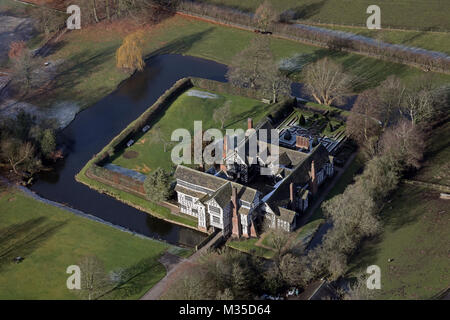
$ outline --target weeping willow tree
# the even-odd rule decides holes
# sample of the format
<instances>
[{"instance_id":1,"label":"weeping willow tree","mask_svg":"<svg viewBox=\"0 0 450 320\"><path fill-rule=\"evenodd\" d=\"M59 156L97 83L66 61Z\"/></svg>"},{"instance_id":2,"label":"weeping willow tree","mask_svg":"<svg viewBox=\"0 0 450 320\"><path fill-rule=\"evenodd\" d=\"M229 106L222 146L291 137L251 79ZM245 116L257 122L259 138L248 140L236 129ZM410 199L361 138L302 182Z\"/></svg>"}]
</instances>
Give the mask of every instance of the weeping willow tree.
<instances>
[{"instance_id":1,"label":"weeping willow tree","mask_svg":"<svg viewBox=\"0 0 450 320\"><path fill-rule=\"evenodd\" d=\"M141 71L144 69L145 63L143 59L142 47L144 42L144 34L141 30L133 33L126 36L123 41L122 45L117 49L116 54L116 66L120 69L131 72L137 71Z\"/></svg>"}]
</instances>

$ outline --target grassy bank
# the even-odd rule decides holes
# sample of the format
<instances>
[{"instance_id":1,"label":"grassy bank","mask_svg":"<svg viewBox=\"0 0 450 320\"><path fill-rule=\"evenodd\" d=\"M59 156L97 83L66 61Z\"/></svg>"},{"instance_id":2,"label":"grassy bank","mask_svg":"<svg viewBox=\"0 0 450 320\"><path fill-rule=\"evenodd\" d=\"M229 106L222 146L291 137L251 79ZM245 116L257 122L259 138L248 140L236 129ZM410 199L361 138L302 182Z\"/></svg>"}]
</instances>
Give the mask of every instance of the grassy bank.
<instances>
[{"instance_id":1,"label":"grassy bank","mask_svg":"<svg viewBox=\"0 0 450 320\"><path fill-rule=\"evenodd\" d=\"M368 6L374 4L378 5L381 9L382 25L386 27L391 26L406 28L419 29L438 28L450 30L450 23L447 13L450 9L450 3L444 1L434 0L413 0L401 1L379 0L375 2L370 0L330 0L326 1L320 0L271 0L272 6L280 12L287 10L292 10L299 19L328 23L343 24L352 24L365 25L369 15L366 12ZM242 10L253 12L265 0L249 0L245 1L235 0L203 0L206 2L225 5Z\"/></svg>"},{"instance_id":2,"label":"grassy bank","mask_svg":"<svg viewBox=\"0 0 450 320\"><path fill-rule=\"evenodd\" d=\"M166 273L164 266L157 261L167 249L174 250L172 246L161 242L141 238L118 230L37 201L15 190L3 188L0 194L0 288L0 299L79 299L78 295L66 288L67 277L66 268L79 262L82 257L88 255L95 255L104 262L106 271L122 270L134 277L104 297L108 299L137 299L161 279ZM12 261L17 255L25 258L23 262L17 264ZM178 254L185 255L184 251Z\"/></svg>"},{"instance_id":3,"label":"grassy bank","mask_svg":"<svg viewBox=\"0 0 450 320\"><path fill-rule=\"evenodd\" d=\"M371 30L361 27L351 27L329 26L324 27L330 29L348 32L376 39L385 42L395 44L401 44L406 46L417 47L429 50L443 52L450 55L450 32L435 32L413 31L388 30L384 29L378 30Z\"/></svg>"},{"instance_id":4,"label":"grassy bank","mask_svg":"<svg viewBox=\"0 0 450 320\"><path fill-rule=\"evenodd\" d=\"M429 299L447 287L450 282L450 276L448 272L448 245L450 241L448 211L448 201L439 199L439 194L434 191L411 185L402 185L394 194L382 213L383 219L383 232L379 237L364 244L359 254L352 258L351 271L362 270L373 264L378 265L381 269L381 289L375 297L382 299ZM392 263L387 261L393 259Z\"/></svg>"},{"instance_id":5,"label":"grassy bank","mask_svg":"<svg viewBox=\"0 0 450 320\"><path fill-rule=\"evenodd\" d=\"M196 229L197 229L197 222L195 219L185 215L178 215L174 214L167 208L149 201L131 193L117 189L86 176L86 171L92 163L90 160L76 176L76 180L101 193L107 194L129 205L156 217L167 221L173 223Z\"/></svg>"},{"instance_id":6,"label":"grassy bank","mask_svg":"<svg viewBox=\"0 0 450 320\"><path fill-rule=\"evenodd\" d=\"M155 128L158 127L163 137L164 141L169 141L173 131L179 128L188 129L192 136L193 133L194 121L202 121L202 127L204 131L211 128L221 128L221 124L213 120L212 116L215 110L223 106L226 101L231 101L230 110L230 116L226 119L224 129L247 129L247 118L252 118L256 124L268 113L270 106L259 101L253 99L227 94L220 94L216 92L210 92L194 87L181 95L171 104L158 121L150 130L137 140L134 145L119 152L111 163L134 170L146 174L159 167L163 168L167 170L172 170L171 151L175 144L167 144L165 152L163 142L151 138L155 136ZM209 98L204 98L192 95L197 93L214 94Z\"/></svg>"},{"instance_id":7,"label":"grassy bank","mask_svg":"<svg viewBox=\"0 0 450 320\"><path fill-rule=\"evenodd\" d=\"M383 225L383 232L375 239L365 242L359 253L352 260L352 271L364 269L369 265L376 264L381 268L381 282L382 288L376 297L384 299L429 299L447 287L450 282L450 276L448 270L448 250L450 241L448 211L448 200L439 199L439 191L402 183L387 202L381 214ZM425 181L442 184L448 184L448 174L444 167L448 164L448 141L450 137L448 133L450 125L447 123L438 128L434 128L424 166L413 179L419 179ZM387 261L393 259L392 263Z\"/></svg>"},{"instance_id":8,"label":"grassy bank","mask_svg":"<svg viewBox=\"0 0 450 320\"><path fill-rule=\"evenodd\" d=\"M49 60L64 59L65 61L52 89L39 99L39 104L45 106L61 100L75 100L83 107L87 107L114 90L120 82L130 75L115 69L115 51L119 47L124 36L133 29L123 21L122 23L111 25L101 24L68 33L63 39L59 46L48 58ZM227 64L231 61L232 57L248 45L249 41L255 36L252 32L245 31L178 16L174 16L163 21L156 26L145 28L146 40L144 51L147 56L154 54L173 53L196 56L210 59ZM276 59L288 58L298 54L307 55L308 59L313 60L328 56L337 62L342 64L347 71L357 76L363 84L354 89L358 91L377 85L388 76L394 74L408 82L424 73L420 70L403 65L383 61L354 54L342 53L333 53L327 50L292 41L274 38L271 43L271 47ZM450 82L450 75L436 74L434 81L441 83ZM295 73L291 75L294 80L301 81L301 77Z\"/></svg>"}]
</instances>

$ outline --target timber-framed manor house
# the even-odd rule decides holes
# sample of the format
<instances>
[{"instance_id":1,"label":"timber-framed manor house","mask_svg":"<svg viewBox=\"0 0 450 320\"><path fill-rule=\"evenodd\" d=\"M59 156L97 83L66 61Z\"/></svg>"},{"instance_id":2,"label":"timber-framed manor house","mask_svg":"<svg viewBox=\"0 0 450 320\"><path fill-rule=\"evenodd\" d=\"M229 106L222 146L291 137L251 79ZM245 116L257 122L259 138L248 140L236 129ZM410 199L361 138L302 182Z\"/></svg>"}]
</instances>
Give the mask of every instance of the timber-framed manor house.
<instances>
[{"instance_id":1,"label":"timber-framed manor house","mask_svg":"<svg viewBox=\"0 0 450 320\"><path fill-rule=\"evenodd\" d=\"M249 136L239 143L229 143L234 137L225 136L221 142L223 162L219 165L195 169L179 164L175 170L177 200L182 213L198 218L198 228L205 232L212 227L221 229L224 236L241 237L256 237L263 224L271 228L280 228L286 231L293 231L298 225L300 219L318 192L319 188L334 174L333 157L330 152L337 146L335 142L327 138L316 138L309 136L296 125L277 129L279 133L279 144L277 155L277 165L274 165L271 152L273 146L267 138L264 142L259 134L261 129L274 130L270 120L266 120L252 131L257 135L258 159L251 159L246 152L242 152L241 148L248 148L250 138ZM253 129L253 120L248 118L248 129ZM271 174L260 175L262 167ZM248 155L242 158L242 154Z\"/></svg>"}]
</instances>

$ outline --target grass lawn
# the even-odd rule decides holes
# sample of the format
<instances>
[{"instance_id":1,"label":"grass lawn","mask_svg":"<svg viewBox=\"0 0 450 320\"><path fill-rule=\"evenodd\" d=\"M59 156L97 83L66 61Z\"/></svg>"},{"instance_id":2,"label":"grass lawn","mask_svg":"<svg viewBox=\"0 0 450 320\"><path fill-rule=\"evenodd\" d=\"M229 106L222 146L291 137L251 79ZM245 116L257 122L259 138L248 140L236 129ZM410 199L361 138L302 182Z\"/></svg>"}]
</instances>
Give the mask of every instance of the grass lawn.
<instances>
[{"instance_id":1,"label":"grass lawn","mask_svg":"<svg viewBox=\"0 0 450 320\"><path fill-rule=\"evenodd\" d=\"M170 247L173 252L172 246L161 242L140 238L88 219L83 218L54 207L42 203L11 189L3 189L0 194L0 299L77 299L78 295L66 288L66 268L70 265L77 264L84 255L95 255L104 262L107 271L122 269L128 274L136 277L104 297L110 299L137 299L162 278L166 272L164 266L156 260ZM17 256L22 256L26 259L17 265L11 260ZM187 252L179 252L181 256Z\"/></svg>"},{"instance_id":2,"label":"grass lawn","mask_svg":"<svg viewBox=\"0 0 450 320\"><path fill-rule=\"evenodd\" d=\"M262 257L268 259L272 259L275 253L275 251L262 247L256 245L256 242L260 240L252 237L251 239L247 239L233 240L227 242L227 246L237 250L240 251Z\"/></svg>"},{"instance_id":3,"label":"grass lawn","mask_svg":"<svg viewBox=\"0 0 450 320\"><path fill-rule=\"evenodd\" d=\"M216 128L220 129L221 124L212 120L212 115L215 109L222 107L226 101L231 100L231 116L225 123L225 129L236 129L238 128L247 129L247 120L249 117L253 118L255 125L264 116L269 112L270 106L259 101L243 97L225 94L214 93L217 98L202 98L195 96L189 96L190 93L201 92L210 93L198 88L192 88L180 95L166 110L158 120L157 125L160 129L164 137L164 141L170 141L171 134L175 129L182 128L187 129L193 134L194 121L202 121L202 127L204 131L210 128ZM175 144L167 145L166 153L164 150L164 145L160 140L153 139L156 125L153 125L151 129L136 141L134 145L117 154L112 163L124 167L138 171L143 173L147 173L159 167L170 170L172 165L171 156L171 150ZM132 154L132 158L128 155Z\"/></svg>"},{"instance_id":4,"label":"grass lawn","mask_svg":"<svg viewBox=\"0 0 450 320\"><path fill-rule=\"evenodd\" d=\"M364 270L370 265L378 265L381 269L381 289L376 297L383 299L429 299L447 287L450 282L450 277L448 265L448 254L450 239L450 226L448 216L448 200L439 200L439 193L411 185L401 185L392 197L391 202L386 204L386 208L382 213L384 226L383 232L378 238L365 243L358 254L352 258L351 271ZM387 259L394 259L390 264Z\"/></svg>"},{"instance_id":5,"label":"grass lawn","mask_svg":"<svg viewBox=\"0 0 450 320\"><path fill-rule=\"evenodd\" d=\"M383 221L383 231L379 237L364 243L359 253L352 260L352 272L363 269L372 264L378 265L381 269L381 282L382 288L377 297L388 299L429 299L447 287L450 282L450 275L448 265L448 254L450 239L450 221L448 217L448 200L439 199L439 192L413 185L401 184L388 201L386 201L385 208L381 213ZM413 179L417 179L442 184L448 183L448 174L443 166L448 164L448 145L450 125L447 123L433 130L425 165ZM394 259L390 264L387 259Z\"/></svg>"},{"instance_id":6,"label":"grass lawn","mask_svg":"<svg viewBox=\"0 0 450 320\"><path fill-rule=\"evenodd\" d=\"M384 29L378 30L370 30L366 28L333 26L328 26L325 28L348 32L380 40L384 42L395 44L400 44L413 47L417 47L429 50L443 52L450 55L450 32L435 32L413 31L388 30Z\"/></svg>"},{"instance_id":7,"label":"grass lawn","mask_svg":"<svg viewBox=\"0 0 450 320\"><path fill-rule=\"evenodd\" d=\"M49 56L47 60L65 59L60 75L56 78L53 88L47 92L45 96L35 100L39 105L46 106L62 100L75 101L84 109L114 90L120 82L129 77L129 74L120 71L115 68L115 51L120 45L124 36L131 31L130 26L123 23L108 25L102 24L71 32L65 35L59 47ZM155 26L146 28L146 40L144 52L147 56L155 54L174 53L196 56L210 59L227 64L240 51L247 46L250 41L255 35L251 32L222 26L179 16L174 16L163 21ZM342 65L349 72L358 76L364 83L355 88L356 91L375 86L389 75L396 74L407 82L419 75L424 74L421 70L403 65L383 61L354 54L342 53L333 53L327 50L292 41L273 38L270 46L276 59L286 58L300 53L308 55L313 60L328 56ZM436 74L434 81L441 83L450 82L450 75ZM292 79L296 81L303 80L298 74L292 74Z\"/></svg>"},{"instance_id":8,"label":"grass lawn","mask_svg":"<svg viewBox=\"0 0 450 320\"><path fill-rule=\"evenodd\" d=\"M319 228L325 221L325 219L317 219L307 223L298 229L295 234L295 239L294 237L290 245L297 247L304 246L306 247L314 235L315 233Z\"/></svg>"},{"instance_id":9,"label":"grass lawn","mask_svg":"<svg viewBox=\"0 0 450 320\"><path fill-rule=\"evenodd\" d=\"M450 3L446 1L432 0L406 0L402 1L380 0L375 2L370 0L329 0L325 1L321 0L271 0L272 5L281 12L288 10L294 11L299 19L307 20L326 23L345 24L352 24L365 25L369 15L366 12L368 5L377 4L381 10L381 21L382 27L394 26L399 27L416 29L421 28L439 28L450 30L450 22L447 14L450 10ZM206 0L205 2L220 4L224 4L239 9L253 12L265 0Z\"/></svg>"}]
</instances>

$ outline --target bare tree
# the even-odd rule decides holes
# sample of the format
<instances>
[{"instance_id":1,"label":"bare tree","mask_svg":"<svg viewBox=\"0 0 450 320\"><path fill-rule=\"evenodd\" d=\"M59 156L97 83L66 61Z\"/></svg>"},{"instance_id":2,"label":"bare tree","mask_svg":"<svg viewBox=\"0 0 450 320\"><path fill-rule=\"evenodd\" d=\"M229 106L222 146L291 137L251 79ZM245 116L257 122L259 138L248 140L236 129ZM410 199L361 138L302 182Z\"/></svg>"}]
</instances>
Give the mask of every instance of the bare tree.
<instances>
[{"instance_id":1,"label":"bare tree","mask_svg":"<svg viewBox=\"0 0 450 320\"><path fill-rule=\"evenodd\" d=\"M264 70L267 64L273 60L272 54L269 47L269 39L263 36L258 36L253 39L248 47L236 55L232 60L229 69L227 73L227 77L232 84L239 87L244 87L258 90L261 88L264 81Z\"/></svg>"},{"instance_id":2,"label":"bare tree","mask_svg":"<svg viewBox=\"0 0 450 320\"><path fill-rule=\"evenodd\" d=\"M420 89L417 92L414 88L407 91L405 101L403 104L402 109L403 114L407 116L410 120L412 124L416 124L420 122L425 121L433 116L434 109L433 106L433 93L426 89Z\"/></svg>"},{"instance_id":3,"label":"bare tree","mask_svg":"<svg viewBox=\"0 0 450 320\"><path fill-rule=\"evenodd\" d=\"M169 142L165 137L164 133L163 133L160 125L156 125L153 129L152 127L151 141L155 143L161 143L163 144L164 152L167 152L167 147L169 143Z\"/></svg>"},{"instance_id":4,"label":"bare tree","mask_svg":"<svg viewBox=\"0 0 450 320\"><path fill-rule=\"evenodd\" d=\"M420 161L422 160L425 148L425 139L423 131L418 126L414 125L409 121L405 119L402 119L393 127L387 129L384 133L381 140L381 145L383 153L394 158L395 161L399 161L404 166L418 168L420 167Z\"/></svg>"},{"instance_id":5,"label":"bare tree","mask_svg":"<svg viewBox=\"0 0 450 320\"><path fill-rule=\"evenodd\" d=\"M232 102L231 100L227 100L222 107L219 108L214 111L213 116L214 121L222 123L221 124L221 129L225 128L224 127L225 122L230 118L231 114L231 106Z\"/></svg>"},{"instance_id":6,"label":"bare tree","mask_svg":"<svg viewBox=\"0 0 450 320\"><path fill-rule=\"evenodd\" d=\"M271 29L271 25L279 20L279 15L270 2L270 1L266 0L256 9L255 14L255 18L257 25L258 28L264 32L266 32L270 30Z\"/></svg>"},{"instance_id":7,"label":"bare tree","mask_svg":"<svg viewBox=\"0 0 450 320\"><path fill-rule=\"evenodd\" d=\"M34 156L35 149L31 142L27 142L23 143L20 140L12 139L3 139L1 146L1 154L3 158L7 160L14 172L19 175L20 174L18 170L20 165L32 160Z\"/></svg>"},{"instance_id":8,"label":"bare tree","mask_svg":"<svg viewBox=\"0 0 450 320\"><path fill-rule=\"evenodd\" d=\"M399 78L395 76L390 76L385 80L383 81L377 89L377 93L379 98L379 102L378 106L379 110L378 115L379 120L383 123L383 127L386 128L390 123L395 121L404 100L405 96L405 87ZM377 108L377 104L373 107Z\"/></svg>"},{"instance_id":9,"label":"bare tree","mask_svg":"<svg viewBox=\"0 0 450 320\"><path fill-rule=\"evenodd\" d=\"M280 228L274 229L270 229L267 224L264 229L268 230L268 234L269 240L271 247L273 247L275 251L275 258L276 264L278 268L280 267L280 263L283 256L288 250L288 246L289 238L290 234L286 231Z\"/></svg>"},{"instance_id":10,"label":"bare tree","mask_svg":"<svg viewBox=\"0 0 450 320\"><path fill-rule=\"evenodd\" d=\"M372 298L373 298L375 290L372 290L368 289L366 281L366 275L368 275L361 271L356 277L355 281L349 285L349 290L343 293L343 299L346 300L368 300Z\"/></svg>"},{"instance_id":11,"label":"bare tree","mask_svg":"<svg viewBox=\"0 0 450 320\"><path fill-rule=\"evenodd\" d=\"M356 141L359 145L361 147L371 155L375 152L376 154L376 145L378 138L381 128L378 118L380 116L379 107L380 104L379 97L376 90L371 89L363 92L359 95L347 119L346 126L346 134Z\"/></svg>"},{"instance_id":12,"label":"bare tree","mask_svg":"<svg viewBox=\"0 0 450 320\"><path fill-rule=\"evenodd\" d=\"M13 84L21 86L21 90L26 93L32 86L33 74L34 71L39 62L39 61L33 58L32 54L28 49L24 49L19 56L15 57L12 61L12 72Z\"/></svg>"},{"instance_id":13,"label":"bare tree","mask_svg":"<svg viewBox=\"0 0 450 320\"><path fill-rule=\"evenodd\" d=\"M39 6L37 9L29 11L33 18L34 22L36 28L40 31L44 33L47 38L50 37L51 33L56 32L64 24L65 20L65 16L50 8L43 6Z\"/></svg>"},{"instance_id":14,"label":"bare tree","mask_svg":"<svg viewBox=\"0 0 450 320\"><path fill-rule=\"evenodd\" d=\"M98 257L91 255L93 256L86 256L82 258L78 265L79 265L81 272L81 289L78 293L84 298L90 300L96 299L104 293L109 289L111 285L111 281L108 276L106 272L102 261Z\"/></svg>"},{"instance_id":15,"label":"bare tree","mask_svg":"<svg viewBox=\"0 0 450 320\"><path fill-rule=\"evenodd\" d=\"M290 253L286 253L282 258L280 262L280 270L283 278L286 283L290 286L301 286L305 285L304 279L302 275L302 266L299 258Z\"/></svg>"},{"instance_id":16,"label":"bare tree","mask_svg":"<svg viewBox=\"0 0 450 320\"><path fill-rule=\"evenodd\" d=\"M263 69L263 77L262 90L267 96L271 96L273 102L277 102L280 96L289 96L291 91L291 82L279 69L277 64L272 60L266 63Z\"/></svg>"},{"instance_id":17,"label":"bare tree","mask_svg":"<svg viewBox=\"0 0 450 320\"><path fill-rule=\"evenodd\" d=\"M344 97L350 94L352 89L353 77L343 72L343 67L326 58L325 58L314 63L312 63L306 66L303 71L304 79L308 93L320 104L330 105L341 100Z\"/></svg>"}]
</instances>

